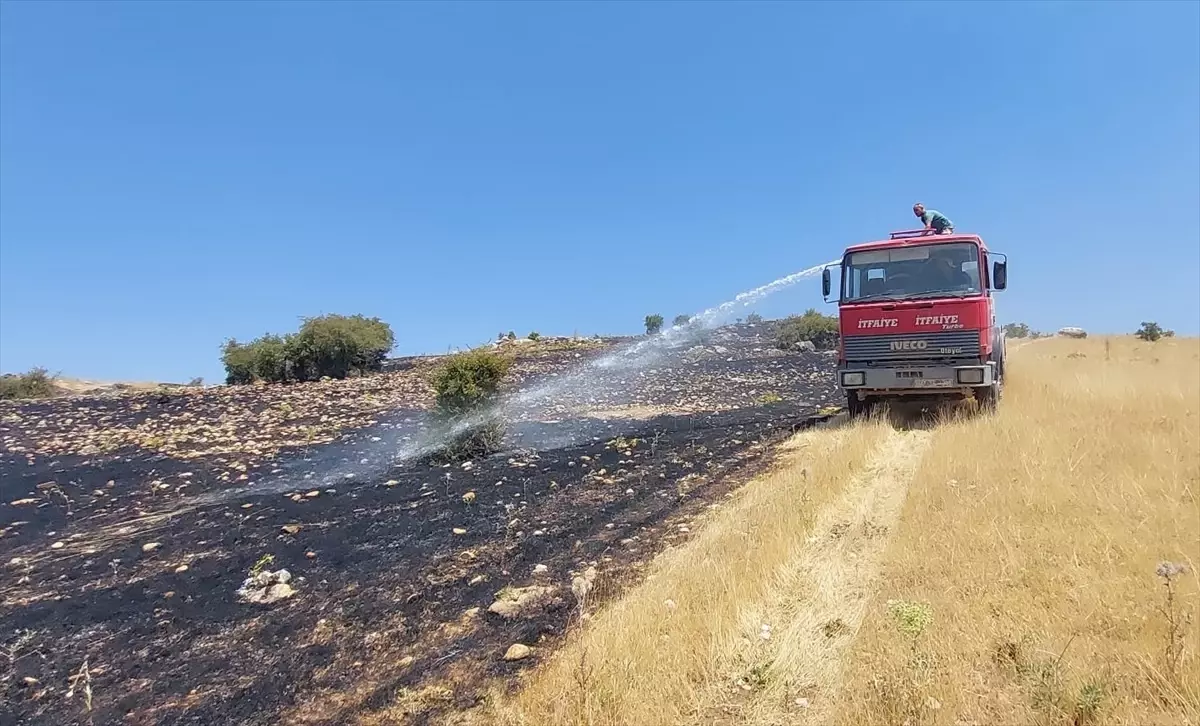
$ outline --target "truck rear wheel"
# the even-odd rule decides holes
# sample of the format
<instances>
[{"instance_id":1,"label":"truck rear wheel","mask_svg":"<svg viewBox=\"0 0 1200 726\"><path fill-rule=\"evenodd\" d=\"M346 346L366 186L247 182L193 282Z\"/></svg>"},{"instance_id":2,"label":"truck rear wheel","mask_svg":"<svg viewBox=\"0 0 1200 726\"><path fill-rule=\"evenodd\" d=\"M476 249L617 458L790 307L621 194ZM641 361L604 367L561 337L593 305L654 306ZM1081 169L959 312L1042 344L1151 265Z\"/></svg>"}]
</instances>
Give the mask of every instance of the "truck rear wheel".
<instances>
[{"instance_id":1,"label":"truck rear wheel","mask_svg":"<svg viewBox=\"0 0 1200 726\"><path fill-rule=\"evenodd\" d=\"M851 419L856 419L870 416L875 406L875 402L869 399L861 401L855 393L849 392L847 395L847 408Z\"/></svg>"}]
</instances>

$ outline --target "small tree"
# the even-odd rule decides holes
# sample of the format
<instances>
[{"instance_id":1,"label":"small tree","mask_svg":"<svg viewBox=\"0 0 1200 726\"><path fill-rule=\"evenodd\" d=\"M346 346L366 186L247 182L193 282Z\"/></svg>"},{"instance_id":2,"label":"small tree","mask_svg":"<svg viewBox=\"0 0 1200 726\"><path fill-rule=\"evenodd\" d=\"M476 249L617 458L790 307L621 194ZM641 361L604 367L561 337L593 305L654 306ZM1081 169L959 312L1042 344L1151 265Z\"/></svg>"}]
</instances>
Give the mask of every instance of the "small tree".
<instances>
[{"instance_id":1,"label":"small tree","mask_svg":"<svg viewBox=\"0 0 1200 726\"><path fill-rule=\"evenodd\" d=\"M690 315L681 314L676 316L673 320L673 326L682 326L687 324L691 319Z\"/></svg>"},{"instance_id":2,"label":"small tree","mask_svg":"<svg viewBox=\"0 0 1200 726\"><path fill-rule=\"evenodd\" d=\"M528 334L528 339L532 341L536 341L540 339L541 334L535 331Z\"/></svg>"},{"instance_id":3,"label":"small tree","mask_svg":"<svg viewBox=\"0 0 1200 726\"><path fill-rule=\"evenodd\" d=\"M1164 336L1164 331L1158 323L1154 322L1142 322L1141 326L1135 333L1136 337L1144 341L1151 342L1155 342Z\"/></svg>"},{"instance_id":4,"label":"small tree","mask_svg":"<svg viewBox=\"0 0 1200 726\"><path fill-rule=\"evenodd\" d=\"M751 313L746 316L745 321L747 324L754 325L761 324L763 321L763 316L757 313Z\"/></svg>"},{"instance_id":5,"label":"small tree","mask_svg":"<svg viewBox=\"0 0 1200 726\"><path fill-rule=\"evenodd\" d=\"M664 319L662 315L656 314L652 314L645 317L644 322L647 335L654 335L660 332L664 323Z\"/></svg>"},{"instance_id":6,"label":"small tree","mask_svg":"<svg viewBox=\"0 0 1200 726\"><path fill-rule=\"evenodd\" d=\"M222 347L222 361L226 370L227 384L243 384L259 381L275 382L316 380L323 377L343 378L381 370L386 356L394 346L394 336L389 326L380 319L361 316L326 315L314 318L306 318L298 332L283 336L266 334L244 345L231 338Z\"/></svg>"},{"instance_id":7,"label":"small tree","mask_svg":"<svg viewBox=\"0 0 1200 726\"><path fill-rule=\"evenodd\" d=\"M1003 327L1006 337L1015 339L1020 338L1024 338L1033 336L1036 337L1036 335L1026 323L1007 323Z\"/></svg>"},{"instance_id":8,"label":"small tree","mask_svg":"<svg viewBox=\"0 0 1200 726\"><path fill-rule=\"evenodd\" d=\"M836 317L822 314L810 307L802 316L790 316L781 322L776 340L778 347L787 350L796 348L801 341L811 342L817 349L831 349L837 345L839 334L838 321Z\"/></svg>"}]
</instances>

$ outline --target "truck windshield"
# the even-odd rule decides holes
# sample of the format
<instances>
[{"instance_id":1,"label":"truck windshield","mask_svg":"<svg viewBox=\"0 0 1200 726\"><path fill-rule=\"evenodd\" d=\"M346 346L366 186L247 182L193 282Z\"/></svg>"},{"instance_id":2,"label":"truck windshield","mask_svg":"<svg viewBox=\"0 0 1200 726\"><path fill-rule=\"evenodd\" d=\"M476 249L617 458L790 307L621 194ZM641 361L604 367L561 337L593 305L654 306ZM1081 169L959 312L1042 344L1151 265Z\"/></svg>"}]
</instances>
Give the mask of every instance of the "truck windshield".
<instances>
[{"instance_id":1,"label":"truck windshield","mask_svg":"<svg viewBox=\"0 0 1200 726\"><path fill-rule=\"evenodd\" d=\"M843 264L842 302L853 302L880 299L900 299L972 295L981 293L978 246L971 242L923 245L857 252L848 254Z\"/></svg>"}]
</instances>

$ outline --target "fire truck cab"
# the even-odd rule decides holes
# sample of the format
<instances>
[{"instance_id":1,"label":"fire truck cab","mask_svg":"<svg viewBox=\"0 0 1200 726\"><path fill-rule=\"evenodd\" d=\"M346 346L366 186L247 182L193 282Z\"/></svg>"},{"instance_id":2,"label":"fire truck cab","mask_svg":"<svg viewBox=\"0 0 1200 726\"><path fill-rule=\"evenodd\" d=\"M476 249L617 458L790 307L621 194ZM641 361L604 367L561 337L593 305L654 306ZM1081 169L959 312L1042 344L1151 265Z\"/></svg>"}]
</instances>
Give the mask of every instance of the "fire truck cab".
<instances>
[{"instance_id":1,"label":"fire truck cab","mask_svg":"<svg viewBox=\"0 0 1200 726\"><path fill-rule=\"evenodd\" d=\"M845 393L851 417L868 413L877 404L891 399L924 404L972 397L985 409L994 409L1002 394L1005 369L1005 335L997 321L992 293L1007 288L1007 256L989 251L981 236L970 234L931 235L926 229L891 232L889 239L848 246L840 264L823 269L822 289L828 303L832 290L832 270L840 268L839 322L840 328L838 383Z\"/></svg>"}]
</instances>

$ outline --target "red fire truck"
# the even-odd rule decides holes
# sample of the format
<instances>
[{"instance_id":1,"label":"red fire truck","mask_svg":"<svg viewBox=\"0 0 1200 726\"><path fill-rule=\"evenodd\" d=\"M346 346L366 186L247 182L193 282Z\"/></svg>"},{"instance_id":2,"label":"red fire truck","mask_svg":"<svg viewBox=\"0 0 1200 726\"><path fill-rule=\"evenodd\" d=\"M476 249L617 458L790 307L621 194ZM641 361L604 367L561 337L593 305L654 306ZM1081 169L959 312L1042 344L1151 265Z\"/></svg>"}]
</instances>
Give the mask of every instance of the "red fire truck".
<instances>
[{"instance_id":1,"label":"red fire truck","mask_svg":"<svg viewBox=\"0 0 1200 726\"><path fill-rule=\"evenodd\" d=\"M1005 370L1005 335L996 318L993 293L1007 287L1007 261L1004 255L989 251L982 238L973 234L932 235L926 230L892 232L888 239L850 246L841 260L839 308L840 330L838 379L853 418L870 412L875 404L887 401L934 403L955 399L973 398L984 409L994 409L1001 397ZM823 270L823 294L829 302L832 285L832 266Z\"/></svg>"}]
</instances>

